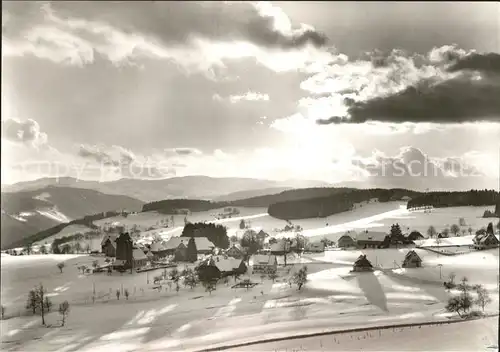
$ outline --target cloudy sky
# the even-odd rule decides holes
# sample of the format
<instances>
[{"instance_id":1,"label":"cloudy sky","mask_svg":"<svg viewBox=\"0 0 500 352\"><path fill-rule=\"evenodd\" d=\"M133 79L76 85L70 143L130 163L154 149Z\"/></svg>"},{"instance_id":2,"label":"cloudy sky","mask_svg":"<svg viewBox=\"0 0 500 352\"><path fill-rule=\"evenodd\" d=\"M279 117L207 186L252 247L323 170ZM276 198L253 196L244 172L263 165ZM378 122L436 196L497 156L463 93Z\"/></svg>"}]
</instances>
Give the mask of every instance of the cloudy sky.
<instances>
[{"instance_id":1,"label":"cloudy sky","mask_svg":"<svg viewBox=\"0 0 500 352\"><path fill-rule=\"evenodd\" d=\"M275 179L304 179L337 182L366 177L367 166L395 160L406 164L425 159L448 170L452 164L491 177L499 177L500 103L500 6L496 3L255 2L100 2L2 2L2 184L51 176L77 176L83 179L110 180L122 177L158 178L187 175L236 176Z\"/></svg>"}]
</instances>

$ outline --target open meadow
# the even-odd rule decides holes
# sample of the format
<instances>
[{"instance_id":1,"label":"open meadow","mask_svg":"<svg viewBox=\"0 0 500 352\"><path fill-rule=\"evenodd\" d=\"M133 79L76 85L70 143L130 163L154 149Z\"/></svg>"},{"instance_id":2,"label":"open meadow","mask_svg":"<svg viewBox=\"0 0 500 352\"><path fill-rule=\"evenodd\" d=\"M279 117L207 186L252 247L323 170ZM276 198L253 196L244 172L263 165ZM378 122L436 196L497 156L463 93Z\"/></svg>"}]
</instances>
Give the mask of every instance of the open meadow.
<instances>
[{"instance_id":1,"label":"open meadow","mask_svg":"<svg viewBox=\"0 0 500 352\"><path fill-rule=\"evenodd\" d=\"M104 258L84 255L56 255L2 256L2 304L6 307L5 318L1 323L2 350L87 351L113 350L176 351L198 350L212 346L319 331L456 319L456 314L446 312L445 305L455 291L447 292L442 284L452 272L458 279L466 275L472 284L483 284L494 301L485 308L487 313L498 313L498 278L499 250L473 251L468 247L472 242L472 235L442 239L439 249L462 254L448 256L435 251L438 244L433 240L424 240L419 244L433 248L419 248L415 250L423 261L422 268L402 269L401 264L408 249L335 250L289 258L287 268L283 267L283 258L279 256L280 274L275 283L267 277L252 273L252 266L244 277L259 284L250 290L231 288L235 281L220 282L214 292L208 293L200 286L191 289L182 285L177 293L172 283L163 282L159 289L153 282L154 277L161 274L163 270L140 273L105 273L83 274L78 268L83 264L90 266L95 259L104 265ZM292 221L304 228L303 234L312 239L324 237L337 240L346 229L362 229L374 227L388 231L392 223L424 232L431 223L439 230L465 217L467 225L475 229L486 226L488 220L477 217L484 211L484 207L467 207L434 209L431 213L409 212L401 202L366 204L350 212L334 215L324 219L311 219ZM228 227L228 234L242 235L239 225L241 219L250 222L252 228L262 228L273 236L281 236L272 229L285 227L285 221L272 218L261 208L241 208L239 216L229 219L213 220L213 212L195 213L187 217L189 221L215 221ZM42 282L55 306L67 299L72 309L65 326L61 327L58 312L50 312L47 317L48 327L42 327L40 317L31 315L25 308L28 291ZM167 217L156 213L140 213L105 221L147 227ZM160 233L165 238L180 235L185 216L176 216L173 227L141 233L144 238ZM308 281L300 291L287 283L290 276L305 264L308 268ZM376 270L371 273L351 273L352 265L361 254L366 254ZM384 349L389 341L402 339L403 333L397 335L384 332L375 348ZM335 342L340 349L346 350L360 348L358 342L345 338ZM311 350L319 350L308 340L301 343ZM55 266L62 261L66 262L62 272ZM275 348L293 345L278 343ZM180 264L179 270L192 265Z\"/></svg>"},{"instance_id":2,"label":"open meadow","mask_svg":"<svg viewBox=\"0 0 500 352\"><path fill-rule=\"evenodd\" d=\"M2 257L2 302L7 307L6 319L1 322L2 336L2 350L85 351L108 350L183 351L198 350L212 346L322 331L455 319L457 314L445 312L444 306L452 292L446 292L442 285L445 275L454 272L458 279L465 275L474 283L483 283L494 301L486 307L486 312L498 313L498 250L490 250L454 256L440 256L422 249L417 250L423 261L423 269L400 269L393 262L400 263L408 249L362 250L377 268L373 273L351 273L352 265L361 252L355 251L328 251L323 254L290 258L288 268L280 268L280 276L274 283L268 278L246 273L242 278L248 278L259 284L251 289L232 289L233 279L218 284L214 292L208 293L200 286L191 289L182 285L178 293L165 283L160 290L153 288L152 278L162 272L136 273L106 273L82 274L77 267L83 264L90 265L97 257L52 255ZM29 314L24 308L28 290L39 283L44 284L55 306L64 300L69 300L71 311L65 326L61 328L58 314L52 311L46 319L50 327L42 327L40 317ZM308 267L308 282L300 291L287 283L287 278L304 265ZM411 332L392 334L384 331L378 340L380 350L393 339L397 341ZM352 350L362 345L345 337L336 345L343 350ZM66 260L62 274L55 265L62 260ZM311 343L303 342L311 350L319 350ZM92 293L95 288L96 300L92 302ZM131 295L127 298L123 295L126 289ZM493 342L484 341L484 349ZM116 295L118 289L121 293L119 300ZM437 264L441 264L441 278Z\"/></svg>"},{"instance_id":3,"label":"open meadow","mask_svg":"<svg viewBox=\"0 0 500 352\"><path fill-rule=\"evenodd\" d=\"M431 224L439 231L459 223L459 218L464 218L466 223L461 229L467 232L469 228L476 230L487 225L488 219L481 218L485 209L493 211L494 207L457 207L433 209L431 213L420 211L411 212L406 209L406 202L390 202L384 203L373 202L359 205L351 211L332 215L324 218L317 218L293 220L292 224L301 226L303 235L316 240L326 237L335 241L347 230L359 231L372 228L378 231L387 231L393 223L399 223L403 231L419 231L425 236L428 228ZM274 218L267 214L267 208L252 208L238 207L240 214L231 218L217 220L214 216L224 210L220 209L203 212L197 212L186 216L182 215L174 215L173 227L154 229L143 233L143 237L157 235L167 239L181 234L184 223L184 217L191 222L212 222L222 224L228 228L228 235L242 236L244 232L238 227L242 219L256 230L262 229L274 237L280 237L293 235L292 233L275 231L285 227L286 221ZM121 216L95 221L95 225L102 226L106 223L118 223L130 227L136 225L142 228L148 228L160 221L171 217L155 212L144 212L146 213L131 214L126 217Z\"/></svg>"}]
</instances>

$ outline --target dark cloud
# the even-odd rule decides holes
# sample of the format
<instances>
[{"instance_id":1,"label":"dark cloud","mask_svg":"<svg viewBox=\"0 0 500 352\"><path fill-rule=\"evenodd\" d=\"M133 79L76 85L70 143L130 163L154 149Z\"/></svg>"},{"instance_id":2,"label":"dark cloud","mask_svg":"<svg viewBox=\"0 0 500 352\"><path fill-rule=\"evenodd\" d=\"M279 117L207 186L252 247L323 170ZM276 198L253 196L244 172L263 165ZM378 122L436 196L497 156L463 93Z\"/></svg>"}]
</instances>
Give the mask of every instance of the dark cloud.
<instances>
[{"instance_id":1,"label":"dark cloud","mask_svg":"<svg viewBox=\"0 0 500 352\"><path fill-rule=\"evenodd\" d=\"M35 120L29 119L25 121L21 121L13 119L8 119L2 122L2 137L14 142L31 144L40 146L46 144L47 140L47 135L40 131L40 126Z\"/></svg>"},{"instance_id":2,"label":"dark cloud","mask_svg":"<svg viewBox=\"0 0 500 352\"><path fill-rule=\"evenodd\" d=\"M291 31L284 32L275 28L272 11L264 12L256 5L250 2L218 2L144 1L102 1L97 2L53 2L49 4L55 15L61 18L83 19L110 25L127 33L139 33L147 35L160 41L164 44L184 44L193 37L209 39L219 41L230 40L242 40L266 47L287 49L294 48L299 48L309 44L319 47L324 45L327 40L325 35L310 28L295 28ZM44 16L40 9L41 5L37 3L8 4L3 12L16 19L8 24L8 36L18 35L22 29L28 28L36 22L43 23Z\"/></svg>"},{"instance_id":3,"label":"dark cloud","mask_svg":"<svg viewBox=\"0 0 500 352\"><path fill-rule=\"evenodd\" d=\"M489 121L500 122L500 80L485 78L476 80L469 78L460 77L438 83L427 81L420 82L417 86L411 86L396 94L370 99L366 101L350 102L347 117L336 117L318 120L318 124L347 123L363 123L367 121L375 121L399 123L404 122L422 122L453 123L483 121Z\"/></svg>"},{"instance_id":4,"label":"dark cloud","mask_svg":"<svg viewBox=\"0 0 500 352\"><path fill-rule=\"evenodd\" d=\"M463 57L457 59L455 63L451 65L448 69L448 71L453 72L467 70L479 71L487 73L500 73L500 54L495 53L479 54L473 53Z\"/></svg>"}]
</instances>

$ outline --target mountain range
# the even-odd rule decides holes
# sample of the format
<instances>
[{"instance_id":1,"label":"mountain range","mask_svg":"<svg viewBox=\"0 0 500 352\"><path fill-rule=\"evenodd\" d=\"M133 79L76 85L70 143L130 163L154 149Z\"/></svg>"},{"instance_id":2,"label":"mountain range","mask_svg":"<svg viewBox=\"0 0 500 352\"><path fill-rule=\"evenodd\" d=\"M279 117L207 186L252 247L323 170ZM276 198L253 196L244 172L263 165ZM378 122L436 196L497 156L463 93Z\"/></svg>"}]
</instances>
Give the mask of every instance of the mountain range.
<instances>
[{"instance_id":1,"label":"mountain range","mask_svg":"<svg viewBox=\"0 0 500 352\"><path fill-rule=\"evenodd\" d=\"M16 192L41 189L48 186L55 187L68 187L93 190L110 195L125 195L146 202L177 198L212 199L225 196L227 201L240 196L244 198L267 194L267 190L278 193L283 190L295 188L320 187L332 186L326 182L316 181L298 180L276 181L262 179L240 178L215 178L204 176L186 176L157 180L126 179L104 182L80 180L71 177L57 178L44 178L33 181L22 182L11 185L2 185L2 192ZM232 194L236 192L250 192L242 195Z\"/></svg>"},{"instance_id":2,"label":"mountain range","mask_svg":"<svg viewBox=\"0 0 500 352\"><path fill-rule=\"evenodd\" d=\"M1 218L1 236L2 248L6 248L11 244L31 235L59 224L106 211L126 210L131 211L141 211L145 201L150 201L179 198L189 198L231 201L246 198L278 193L284 190L305 187L321 187L328 184L314 181L288 181L282 182L241 178L213 178L202 176L192 176L188 177L179 177L163 180L148 180L126 179L110 182L82 181L74 178L45 178L2 187Z\"/></svg>"}]
</instances>

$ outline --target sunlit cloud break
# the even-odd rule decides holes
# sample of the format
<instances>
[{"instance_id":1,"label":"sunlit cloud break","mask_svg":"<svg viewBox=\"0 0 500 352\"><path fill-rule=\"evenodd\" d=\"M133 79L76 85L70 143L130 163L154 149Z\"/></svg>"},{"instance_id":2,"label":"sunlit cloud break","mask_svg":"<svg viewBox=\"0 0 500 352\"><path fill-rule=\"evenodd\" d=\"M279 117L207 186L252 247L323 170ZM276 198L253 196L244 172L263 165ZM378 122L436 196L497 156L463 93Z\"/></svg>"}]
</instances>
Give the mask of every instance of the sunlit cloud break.
<instances>
[{"instance_id":1,"label":"sunlit cloud break","mask_svg":"<svg viewBox=\"0 0 500 352\"><path fill-rule=\"evenodd\" d=\"M248 92L242 95L233 95L229 97L231 103L236 103L242 101L269 101L269 96L270 95L253 92Z\"/></svg>"}]
</instances>

